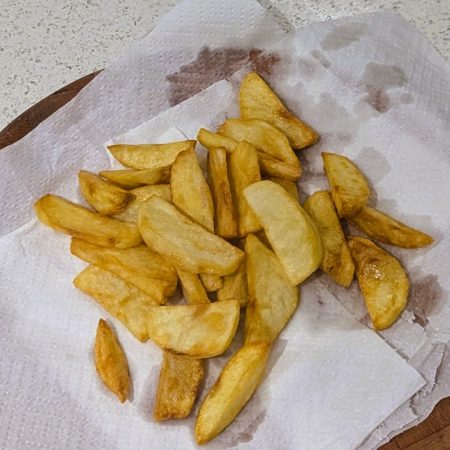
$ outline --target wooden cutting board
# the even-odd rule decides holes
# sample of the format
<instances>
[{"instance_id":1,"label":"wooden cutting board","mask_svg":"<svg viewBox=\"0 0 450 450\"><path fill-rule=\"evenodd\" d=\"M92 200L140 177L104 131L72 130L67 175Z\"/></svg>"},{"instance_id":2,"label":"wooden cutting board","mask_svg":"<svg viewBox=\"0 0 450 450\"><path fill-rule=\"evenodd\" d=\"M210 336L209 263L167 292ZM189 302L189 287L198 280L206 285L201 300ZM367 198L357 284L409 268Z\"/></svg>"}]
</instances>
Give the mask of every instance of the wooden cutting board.
<instances>
[{"instance_id":1,"label":"wooden cutting board","mask_svg":"<svg viewBox=\"0 0 450 450\"><path fill-rule=\"evenodd\" d=\"M439 402L429 418L417 426L397 436L389 443L379 449L384 450L450 450L450 396ZM0 132L0 149L12 144L22 138L53 113L64 105L79 93L99 72L95 72L80 79L55 92L32 107L18 117Z\"/></svg>"}]
</instances>

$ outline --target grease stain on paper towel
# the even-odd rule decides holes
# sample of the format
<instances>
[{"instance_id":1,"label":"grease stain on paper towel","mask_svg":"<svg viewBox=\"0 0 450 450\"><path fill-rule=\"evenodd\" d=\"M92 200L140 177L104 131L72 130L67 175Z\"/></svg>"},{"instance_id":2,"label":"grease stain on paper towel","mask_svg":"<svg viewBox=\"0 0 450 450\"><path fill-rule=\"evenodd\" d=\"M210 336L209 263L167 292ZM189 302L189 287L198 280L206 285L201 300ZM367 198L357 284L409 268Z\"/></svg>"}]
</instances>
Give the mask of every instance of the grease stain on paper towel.
<instances>
[{"instance_id":1,"label":"grease stain on paper towel","mask_svg":"<svg viewBox=\"0 0 450 450\"><path fill-rule=\"evenodd\" d=\"M321 48L326 51L339 50L348 46L355 42L359 41L361 37L367 33L367 24L357 23L350 23L337 27L325 36L321 43Z\"/></svg>"}]
</instances>

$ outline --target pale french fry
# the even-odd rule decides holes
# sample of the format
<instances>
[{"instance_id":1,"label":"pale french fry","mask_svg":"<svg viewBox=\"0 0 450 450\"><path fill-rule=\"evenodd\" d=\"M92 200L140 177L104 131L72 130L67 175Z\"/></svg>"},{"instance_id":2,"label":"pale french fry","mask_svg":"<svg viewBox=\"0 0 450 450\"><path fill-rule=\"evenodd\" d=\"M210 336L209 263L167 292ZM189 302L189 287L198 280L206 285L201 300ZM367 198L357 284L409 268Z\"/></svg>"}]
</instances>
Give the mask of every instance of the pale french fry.
<instances>
[{"instance_id":1,"label":"pale french fry","mask_svg":"<svg viewBox=\"0 0 450 450\"><path fill-rule=\"evenodd\" d=\"M409 290L409 282L405 271L397 259L368 239L359 237L349 237L348 243L351 254L356 266L356 273L359 285L365 301L366 306L375 329L380 330L385 329L392 325L397 319L406 306Z\"/></svg>"},{"instance_id":2,"label":"pale french fry","mask_svg":"<svg viewBox=\"0 0 450 450\"><path fill-rule=\"evenodd\" d=\"M238 300L242 309L247 306L248 298L247 279L246 272L246 266L245 261L239 266L237 271L231 275L227 276L223 278L223 287L217 291L217 300L221 301Z\"/></svg>"},{"instance_id":3,"label":"pale french fry","mask_svg":"<svg viewBox=\"0 0 450 450\"><path fill-rule=\"evenodd\" d=\"M243 190L248 186L253 183L261 180L257 151L254 146L245 141L241 141L237 146L233 153L229 157L229 165L230 181L234 203L237 207L238 215L238 228L240 236L245 236L250 233L258 231L261 227L258 219L248 204L243 194Z\"/></svg>"},{"instance_id":4,"label":"pale french fry","mask_svg":"<svg viewBox=\"0 0 450 450\"><path fill-rule=\"evenodd\" d=\"M251 185L244 190L244 194L250 206L258 217L272 248L279 259L292 285L299 284L318 268L321 262L323 255L322 243L317 229L309 216L298 203L282 187L271 181L265 180Z\"/></svg>"},{"instance_id":5,"label":"pale french fry","mask_svg":"<svg viewBox=\"0 0 450 450\"><path fill-rule=\"evenodd\" d=\"M125 402L128 397L131 383L127 359L115 334L105 320L100 319L98 324L95 343L95 363L97 372L99 376L108 389L118 397L121 403Z\"/></svg>"},{"instance_id":6,"label":"pale french fry","mask_svg":"<svg viewBox=\"0 0 450 450\"><path fill-rule=\"evenodd\" d=\"M270 344L266 342L257 342L244 345L228 361L217 380L205 398L200 408L195 426L195 436L198 444L204 444L210 441L226 428L235 418L250 399L262 380L270 350Z\"/></svg>"},{"instance_id":7,"label":"pale french fry","mask_svg":"<svg viewBox=\"0 0 450 450\"><path fill-rule=\"evenodd\" d=\"M139 228L146 243L149 247L163 256L176 267L194 273L204 273L221 276L231 274L238 268L244 255L242 251L228 243L223 239L209 232L199 225L193 222L179 211L171 204L156 196L152 196L141 207L139 213Z\"/></svg>"},{"instance_id":8,"label":"pale french fry","mask_svg":"<svg viewBox=\"0 0 450 450\"><path fill-rule=\"evenodd\" d=\"M103 269L111 272L137 287L156 302L160 304L164 304L167 298L175 292L177 281L176 269L161 256L144 245L139 246L127 249L117 249L98 246L79 239L73 238L71 244L71 253L80 258Z\"/></svg>"},{"instance_id":9,"label":"pale french fry","mask_svg":"<svg viewBox=\"0 0 450 450\"><path fill-rule=\"evenodd\" d=\"M86 294L92 297L108 312L122 322L127 329L141 342L147 341L149 337L147 327L147 316L149 309L159 304L136 287L136 286L126 282L118 276L112 273L95 266L90 265L76 276L73 282L75 286Z\"/></svg>"},{"instance_id":10,"label":"pale french fry","mask_svg":"<svg viewBox=\"0 0 450 450\"><path fill-rule=\"evenodd\" d=\"M332 198L328 191L321 191L315 193L307 199L303 206L306 211L310 216L319 231L323 246L324 253L320 268L331 277L334 281L347 288L351 283L354 275L354 266L340 222L336 212Z\"/></svg>"},{"instance_id":11,"label":"pale french fry","mask_svg":"<svg viewBox=\"0 0 450 450\"><path fill-rule=\"evenodd\" d=\"M174 162L172 168L170 186L171 184L172 202L176 207L190 218L204 227L209 231L214 232L214 210L213 201L210 189L198 161L195 151L192 149L179 153Z\"/></svg>"},{"instance_id":12,"label":"pale french fry","mask_svg":"<svg viewBox=\"0 0 450 450\"><path fill-rule=\"evenodd\" d=\"M236 300L226 302L217 302L208 304L192 305L162 306L152 308L149 313L147 325L150 339L162 349L181 355L197 358L209 358L222 354L229 346L236 331L239 319L239 304Z\"/></svg>"},{"instance_id":13,"label":"pale french fry","mask_svg":"<svg viewBox=\"0 0 450 450\"><path fill-rule=\"evenodd\" d=\"M74 237L77 237L95 244L107 247L124 248L136 246L142 243L142 239L136 225L124 222L89 210L83 207L58 196L47 194L35 203L34 208L37 216L43 223L56 230Z\"/></svg>"},{"instance_id":14,"label":"pale french fry","mask_svg":"<svg viewBox=\"0 0 450 450\"><path fill-rule=\"evenodd\" d=\"M330 187L332 197L337 210L340 217L350 217L358 212L367 203L370 192L368 184L364 176L352 161L344 156L331 153L324 153L323 151L322 155L325 171Z\"/></svg>"},{"instance_id":15,"label":"pale french fry","mask_svg":"<svg viewBox=\"0 0 450 450\"><path fill-rule=\"evenodd\" d=\"M187 140L183 141L174 142L163 144L145 144L139 145L119 144L108 146L109 150L116 159L122 164L127 167L140 170L147 169L169 169L172 165L175 159L180 152L187 150L195 149L196 140Z\"/></svg>"},{"instance_id":16,"label":"pale french fry","mask_svg":"<svg viewBox=\"0 0 450 450\"><path fill-rule=\"evenodd\" d=\"M156 169L132 170L121 170L101 171L99 175L111 182L125 189L131 189L146 185L149 185L168 182L170 179L170 168L158 168Z\"/></svg>"},{"instance_id":17,"label":"pale french fry","mask_svg":"<svg viewBox=\"0 0 450 450\"><path fill-rule=\"evenodd\" d=\"M215 275L201 274L200 275L200 279L207 293L208 292L215 292L222 288L223 284L223 278Z\"/></svg>"},{"instance_id":18,"label":"pale french fry","mask_svg":"<svg viewBox=\"0 0 450 450\"><path fill-rule=\"evenodd\" d=\"M419 248L433 243L433 238L426 234L416 229L409 227L384 213L373 208L365 206L348 220L354 225L370 237L383 243L398 246L404 248Z\"/></svg>"},{"instance_id":19,"label":"pale french fry","mask_svg":"<svg viewBox=\"0 0 450 450\"><path fill-rule=\"evenodd\" d=\"M229 138L216 133L214 133L203 128L201 128L198 134L197 139L202 145L208 149L222 148L226 150L227 153L232 153L237 146L237 142Z\"/></svg>"},{"instance_id":20,"label":"pale french fry","mask_svg":"<svg viewBox=\"0 0 450 450\"><path fill-rule=\"evenodd\" d=\"M228 176L227 163L227 156L224 148L216 148L208 150L208 169L214 202L215 216L215 231L218 236L229 238L237 237L237 221L236 212L233 204L230 185Z\"/></svg>"},{"instance_id":21,"label":"pale french fry","mask_svg":"<svg viewBox=\"0 0 450 450\"><path fill-rule=\"evenodd\" d=\"M291 113L267 84L255 71L247 75L243 80L240 87L240 109L242 118L255 119L263 119L270 123L283 132L289 140L292 147L296 149L301 149L316 143L320 138L316 131L310 126Z\"/></svg>"},{"instance_id":22,"label":"pale french fry","mask_svg":"<svg viewBox=\"0 0 450 450\"><path fill-rule=\"evenodd\" d=\"M294 182L286 179L273 177L269 179L282 187L298 202L300 202L299 194L297 186L298 185Z\"/></svg>"},{"instance_id":23,"label":"pale french fry","mask_svg":"<svg viewBox=\"0 0 450 450\"><path fill-rule=\"evenodd\" d=\"M208 297L205 289L197 274L192 273L179 269L177 271L181 283L183 294L188 303L192 305L210 303L210 301Z\"/></svg>"}]
</instances>

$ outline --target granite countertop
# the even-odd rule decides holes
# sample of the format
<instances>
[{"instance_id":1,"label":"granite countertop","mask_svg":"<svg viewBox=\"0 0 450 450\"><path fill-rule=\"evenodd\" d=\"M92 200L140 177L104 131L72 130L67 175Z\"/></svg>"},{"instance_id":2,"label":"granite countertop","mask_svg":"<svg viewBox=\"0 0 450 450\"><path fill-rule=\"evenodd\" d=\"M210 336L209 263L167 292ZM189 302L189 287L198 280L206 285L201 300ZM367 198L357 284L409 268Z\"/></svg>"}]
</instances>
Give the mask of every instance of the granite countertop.
<instances>
[{"instance_id":1,"label":"granite countertop","mask_svg":"<svg viewBox=\"0 0 450 450\"><path fill-rule=\"evenodd\" d=\"M105 66L107 62L121 53L129 43L151 30L160 16L176 4L177 0L72 0L2 0L0 14L0 129L36 102L70 82ZM388 8L398 12L421 29L443 56L450 61L450 10L448 0L258 0L265 6L271 6L275 13L280 12L296 27L307 23L380 10Z\"/></svg>"}]
</instances>

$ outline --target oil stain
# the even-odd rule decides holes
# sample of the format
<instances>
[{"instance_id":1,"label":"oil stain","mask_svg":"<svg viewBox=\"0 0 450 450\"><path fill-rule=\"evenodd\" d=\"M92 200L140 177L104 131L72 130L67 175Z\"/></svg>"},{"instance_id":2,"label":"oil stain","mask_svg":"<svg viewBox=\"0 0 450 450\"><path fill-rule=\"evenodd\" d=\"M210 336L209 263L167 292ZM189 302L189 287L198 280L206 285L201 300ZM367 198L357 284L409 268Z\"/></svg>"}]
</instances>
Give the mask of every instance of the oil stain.
<instances>
[{"instance_id":1,"label":"oil stain","mask_svg":"<svg viewBox=\"0 0 450 450\"><path fill-rule=\"evenodd\" d=\"M361 37L367 33L367 25L359 23L351 23L337 27L326 36L321 43L321 48L326 51L339 50L348 46L354 42L359 41Z\"/></svg>"},{"instance_id":2,"label":"oil stain","mask_svg":"<svg viewBox=\"0 0 450 450\"><path fill-rule=\"evenodd\" d=\"M321 51L317 50L313 50L312 52L311 50L311 56L319 62L324 68L328 69L332 64Z\"/></svg>"},{"instance_id":3,"label":"oil stain","mask_svg":"<svg viewBox=\"0 0 450 450\"><path fill-rule=\"evenodd\" d=\"M378 183L390 172L391 168L386 158L382 153L371 146L364 146L354 160L357 165L362 171L364 173L370 174L370 183L375 186Z\"/></svg>"}]
</instances>

